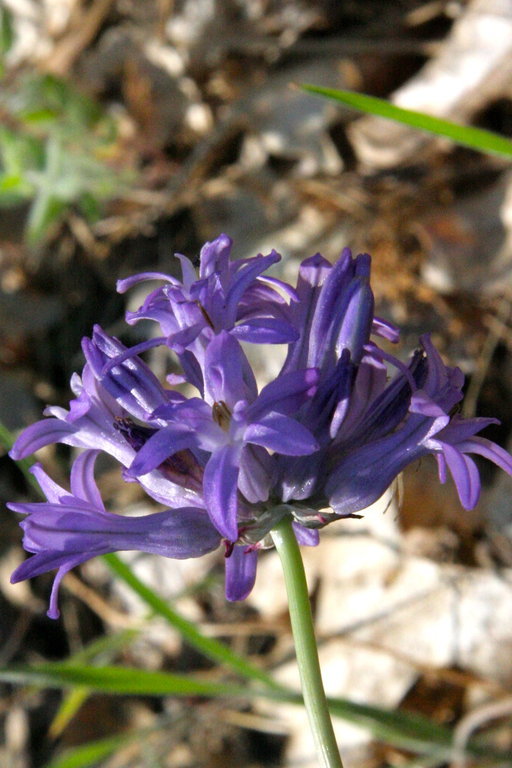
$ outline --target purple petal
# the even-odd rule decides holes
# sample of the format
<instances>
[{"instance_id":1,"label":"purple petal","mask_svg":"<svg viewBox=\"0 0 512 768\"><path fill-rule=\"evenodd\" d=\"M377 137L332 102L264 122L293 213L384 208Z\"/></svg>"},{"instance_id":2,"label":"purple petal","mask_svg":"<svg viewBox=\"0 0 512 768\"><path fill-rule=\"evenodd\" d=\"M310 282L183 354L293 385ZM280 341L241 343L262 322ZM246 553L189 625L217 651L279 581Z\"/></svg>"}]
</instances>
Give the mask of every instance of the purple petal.
<instances>
[{"instance_id":1,"label":"purple petal","mask_svg":"<svg viewBox=\"0 0 512 768\"><path fill-rule=\"evenodd\" d=\"M457 368L450 368L444 364L438 352L432 343L428 334L426 334L420 337L420 341L427 355L428 367L427 377L425 382L423 388L441 407L447 414L462 398L462 387L464 383L464 376L461 370Z\"/></svg>"},{"instance_id":2,"label":"purple petal","mask_svg":"<svg viewBox=\"0 0 512 768\"><path fill-rule=\"evenodd\" d=\"M165 475L165 467L162 472L156 470L137 478L137 481L151 498L166 506L171 506L176 508L188 506L204 506L201 495L189 487L185 487L186 481L178 485L172 480L173 474L169 480ZM133 482L134 478L123 473L124 479L128 482Z\"/></svg>"},{"instance_id":3,"label":"purple petal","mask_svg":"<svg viewBox=\"0 0 512 768\"><path fill-rule=\"evenodd\" d=\"M348 350L344 350L338 362L334 371L338 376L334 392L337 402L331 420L329 428L329 436L333 440L337 435L345 421L351 405L351 397L352 392L354 375L354 368L350 359L350 354Z\"/></svg>"},{"instance_id":4,"label":"purple petal","mask_svg":"<svg viewBox=\"0 0 512 768\"><path fill-rule=\"evenodd\" d=\"M49 608L47 612L47 616L52 619L57 620L60 616L60 611L58 605L58 596L60 584L63 578L69 570L82 563L85 559L81 558L68 562L59 568L53 582L49 603Z\"/></svg>"},{"instance_id":5,"label":"purple petal","mask_svg":"<svg viewBox=\"0 0 512 768\"><path fill-rule=\"evenodd\" d=\"M238 304L244 292L256 278L270 266L278 262L282 257L274 250L266 256L258 256L254 258L238 262L235 262L235 270L226 298L225 310L226 314L226 328L232 327L235 324Z\"/></svg>"},{"instance_id":6,"label":"purple petal","mask_svg":"<svg viewBox=\"0 0 512 768\"><path fill-rule=\"evenodd\" d=\"M400 331L395 325L381 318L373 317L372 333L393 343L397 343L400 338Z\"/></svg>"},{"instance_id":7,"label":"purple petal","mask_svg":"<svg viewBox=\"0 0 512 768\"><path fill-rule=\"evenodd\" d=\"M41 448L52 443L61 442L75 431L74 427L66 422L55 418L48 418L36 422L24 430L17 439L9 452L9 456L14 460L17 461L31 455Z\"/></svg>"},{"instance_id":8,"label":"purple petal","mask_svg":"<svg viewBox=\"0 0 512 768\"><path fill-rule=\"evenodd\" d=\"M337 514L345 515L356 513L376 502L401 471L411 462L429 452L421 443L421 438L428 425L423 424L419 417L409 418L405 427L390 435L355 449L339 459L334 470L330 474L325 485L325 491L330 505Z\"/></svg>"},{"instance_id":9,"label":"purple petal","mask_svg":"<svg viewBox=\"0 0 512 768\"><path fill-rule=\"evenodd\" d=\"M296 341L299 335L298 331L288 322L280 319L261 317L263 318L249 318L238 324L233 327L229 333L239 340L254 343L262 343L277 344L290 343Z\"/></svg>"},{"instance_id":10,"label":"purple petal","mask_svg":"<svg viewBox=\"0 0 512 768\"><path fill-rule=\"evenodd\" d=\"M258 283L256 284L258 288L263 286L261 284L267 284L272 287L275 287L280 290L274 292L279 297L279 292L283 292L292 302L297 302L299 299L296 290L290 285L281 279L266 275L262 275L259 279Z\"/></svg>"},{"instance_id":11,"label":"purple petal","mask_svg":"<svg viewBox=\"0 0 512 768\"><path fill-rule=\"evenodd\" d=\"M180 262L182 273L182 283L185 291L188 291L191 285L196 282L198 277L195 269L190 259L185 256L181 254L176 253L175 256Z\"/></svg>"},{"instance_id":12,"label":"purple petal","mask_svg":"<svg viewBox=\"0 0 512 768\"><path fill-rule=\"evenodd\" d=\"M66 571L96 555L83 553L79 556L74 557L65 552L56 553L53 551L39 553L34 556L27 559L17 567L11 575L10 579L10 583L14 584L29 579L34 578L44 573L66 566ZM30 551L26 546L27 551Z\"/></svg>"},{"instance_id":13,"label":"purple petal","mask_svg":"<svg viewBox=\"0 0 512 768\"><path fill-rule=\"evenodd\" d=\"M298 523L294 522L292 526L299 545L306 546L318 546L320 537L318 529L307 528Z\"/></svg>"},{"instance_id":14,"label":"purple petal","mask_svg":"<svg viewBox=\"0 0 512 768\"><path fill-rule=\"evenodd\" d=\"M225 561L225 592L227 600L232 601L237 601L244 600L251 592L255 582L257 566L257 551L241 546L235 546L230 555Z\"/></svg>"},{"instance_id":15,"label":"purple petal","mask_svg":"<svg viewBox=\"0 0 512 768\"><path fill-rule=\"evenodd\" d=\"M82 344L85 356L89 363L96 377L115 400L127 411L137 418L144 420L150 413L167 400L166 393L157 378L146 364L136 356L135 348L129 350L115 338L107 335L99 326L95 326L92 341L85 338ZM128 355L124 361L121 359Z\"/></svg>"},{"instance_id":16,"label":"purple petal","mask_svg":"<svg viewBox=\"0 0 512 768\"><path fill-rule=\"evenodd\" d=\"M176 278L175 278L164 273L154 272L146 272L130 276L124 279L117 280L117 293L123 293L130 289L134 285L144 281L162 280L166 282L177 283Z\"/></svg>"},{"instance_id":17,"label":"purple petal","mask_svg":"<svg viewBox=\"0 0 512 768\"><path fill-rule=\"evenodd\" d=\"M330 271L326 278L319 295L315 310L313 321L311 325L311 340L308 365L319 365L326 351L333 351L330 342L333 320L340 320L340 304L345 304L345 292L353 276L354 263L349 249L344 249L340 258Z\"/></svg>"},{"instance_id":18,"label":"purple petal","mask_svg":"<svg viewBox=\"0 0 512 768\"><path fill-rule=\"evenodd\" d=\"M222 234L214 240L205 244L202 248L200 254L200 278L206 278L215 272L222 273L228 270L233 239L224 234Z\"/></svg>"},{"instance_id":19,"label":"purple petal","mask_svg":"<svg viewBox=\"0 0 512 768\"><path fill-rule=\"evenodd\" d=\"M48 501L58 503L61 497L68 494L68 492L60 486L51 478L47 474L40 463L36 463L31 466L29 471L34 475L41 489L48 500Z\"/></svg>"},{"instance_id":20,"label":"purple petal","mask_svg":"<svg viewBox=\"0 0 512 768\"><path fill-rule=\"evenodd\" d=\"M249 502L254 503L268 500L270 489L275 479L275 462L265 449L255 445L247 445L243 449L240 465L240 471L238 481L238 486L240 491Z\"/></svg>"},{"instance_id":21,"label":"purple petal","mask_svg":"<svg viewBox=\"0 0 512 768\"><path fill-rule=\"evenodd\" d=\"M267 411L271 410L286 414L293 414L315 393L320 376L318 369L310 368L283 374L263 387L255 402L248 408L247 417L251 420L256 419Z\"/></svg>"},{"instance_id":22,"label":"purple petal","mask_svg":"<svg viewBox=\"0 0 512 768\"><path fill-rule=\"evenodd\" d=\"M252 423L246 428L244 436L245 441L259 445L276 452L291 456L298 456L310 454L319 449L319 444L308 429L294 420L282 414L270 412L257 421Z\"/></svg>"},{"instance_id":23,"label":"purple petal","mask_svg":"<svg viewBox=\"0 0 512 768\"><path fill-rule=\"evenodd\" d=\"M195 431L200 432L207 428L212 422L212 414L211 407L201 399L196 397L186 399L177 393L177 399L173 402L169 402L157 409L152 417L170 421L180 429L186 426Z\"/></svg>"},{"instance_id":24,"label":"purple petal","mask_svg":"<svg viewBox=\"0 0 512 768\"><path fill-rule=\"evenodd\" d=\"M440 424L444 422L443 426L447 425L450 419L448 415L438 403L433 400L425 391L419 390L412 395L410 403L410 411L432 419L433 419Z\"/></svg>"},{"instance_id":25,"label":"purple petal","mask_svg":"<svg viewBox=\"0 0 512 768\"><path fill-rule=\"evenodd\" d=\"M165 337L175 332L179 327L170 301L165 288L161 288L148 295L142 306L136 311L127 311L125 317L126 322L130 325L134 325L141 320L147 320L155 322L160 326L162 334Z\"/></svg>"},{"instance_id":26,"label":"purple petal","mask_svg":"<svg viewBox=\"0 0 512 768\"><path fill-rule=\"evenodd\" d=\"M196 356L188 349L183 351L183 353L178 353L179 360L187 381L193 386L196 387L202 397L204 397L204 387L203 372L200 364Z\"/></svg>"},{"instance_id":27,"label":"purple petal","mask_svg":"<svg viewBox=\"0 0 512 768\"><path fill-rule=\"evenodd\" d=\"M203 318L199 318L200 321L192 324L185 328L181 329L174 333L169 335L166 342L169 347L179 353L182 352L195 341L205 326L205 322Z\"/></svg>"},{"instance_id":28,"label":"purple petal","mask_svg":"<svg viewBox=\"0 0 512 768\"><path fill-rule=\"evenodd\" d=\"M100 452L97 450L88 450L79 455L75 460L72 466L70 479L71 493L78 498L86 501L100 509L104 508L102 499L94 478L94 469L96 459Z\"/></svg>"},{"instance_id":29,"label":"purple petal","mask_svg":"<svg viewBox=\"0 0 512 768\"><path fill-rule=\"evenodd\" d=\"M155 347L164 345L167 341L166 337L156 337L140 343L130 348L123 347L116 356L105 362L105 366L101 372L105 375L111 371L115 366L119 366L129 360L144 352ZM89 352L90 348L88 344L85 344L84 354Z\"/></svg>"},{"instance_id":30,"label":"purple petal","mask_svg":"<svg viewBox=\"0 0 512 768\"><path fill-rule=\"evenodd\" d=\"M211 340L206 351L205 366L205 385L206 391L213 402L225 402L229 408L233 408L237 401L244 399L253 400L256 396L257 390L255 380L242 349L239 343L226 331L222 331Z\"/></svg>"},{"instance_id":31,"label":"purple petal","mask_svg":"<svg viewBox=\"0 0 512 768\"><path fill-rule=\"evenodd\" d=\"M361 363L358 367L355 380L352 389L349 411L348 415L344 422L344 429L349 429L349 424L356 425L360 420L370 404L373 406L377 397L385 391L388 377L385 364L376 360L372 357L370 358L364 357ZM405 412L407 412L408 406L408 402L405 403Z\"/></svg>"},{"instance_id":32,"label":"purple petal","mask_svg":"<svg viewBox=\"0 0 512 768\"><path fill-rule=\"evenodd\" d=\"M486 417L474 417L469 419L465 419L458 414L455 414L448 425L443 431L439 438L450 443L457 443L467 440L475 435L486 427L495 424L501 424L498 419ZM506 456L510 455L504 452ZM484 438L484 442L487 442Z\"/></svg>"},{"instance_id":33,"label":"purple petal","mask_svg":"<svg viewBox=\"0 0 512 768\"><path fill-rule=\"evenodd\" d=\"M339 357L344 349L349 349L351 354L351 360L356 363L360 363L365 345L368 343L372 326L374 304L373 293L367 280L360 278L352 281L347 290L345 299L343 303L343 318L336 343L336 351Z\"/></svg>"},{"instance_id":34,"label":"purple petal","mask_svg":"<svg viewBox=\"0 0 512 768\"><path fill-rule=\"evenodd\" d=\"M436 453L435 456L437 462L438 468L438 474L440 482L443 484L447 481L448 469L446 460L443 453Z\"/></svg>"},{"instance_id":35,"label":"purple petal","mask_svg":"<svg viewBox=\"0 0 512 768\"><path fill-rule=\"evenodd\" d=\"M31 426L22 433L13 447L11 455L14 459L22 458L50 443L59 442L75 447L101 449L112 455L125 466L129 465L133 458L133 450L114 426L123 415L123 409L101 386L96 380L87 363L83 371L83 382L77 377L73 378L74 391L79 396L71 401L69 411L53 406L47 407L44 412L55 417L42 420Z\"/></svg>"},{"instance_id":36,"label":"purple petal","mask_svg":"<svg viewBox=\"0 0 512 768\"><path fill-rule=\"evenodd\" d=\"M129 474L133 477L138 477L146 474L160 465L167 459L174 454L186 448L193 447L196 442L193 432L189 426L185 424L181 425L174 424L168 427L163 427L157 430L147 441L137 453L129 469Z\"/></svg>"},{"instance_id":37,"label":"purple petal","mask_svg":"<svg viewBox=\"0 0 512 768\"><path fill-rule=\"evenodd\" d=\"M283 501L287 502L291 500L304 500L313 495L317 486L326 462L326 452L321 450L311 455L301 456L297 457L279 456L278 461L281 472L280 489L280 494Z\"/></svg>"},{"instance_id":38,"label":"purple petal","mask_svg":"<svg viewBox=\"0 0 512 768\"><path fill-rule=\"evenodd\" d=\"M91 558L88 554L71 558L66 553L57 558L53 553L48 553L46 556L39 554L28 559L21 564L13 573L10 580L12 584L31 578L35 577L50 570L58 569L53 582L49 603L49 608L47 612L47 616L52 619L58 619L60 615L58 604L58 592L62 579L68 571Z\"/></svg>"},{"instance_id":39,"label":"purple petal","mask_svg":"<svg viewBox=\"0 0 512 768\"><path fill-rule=\"evenodd\" d=\"M220 533L230 541L236 541L238 537L237 512L237 489L241 448L237 445L226 445L213 452L205 467L203 483L203 491L205 503L212 522Z\"/></svg>"},{"instance_id":40,"label":"purple petal","mask_svg":"<svg viewBox=\"0 0 512 768\"><path fill-rule=\"evenodd\" d=\"M387 372L384 364L372 357L365 357L359 367L350 397L349 407L337 439L350 447L358 447L361 443L379 439L395 429L407 414L410 401L411 386L408 380L400 373L387 385ZM420 352L417 359L422 360Z\"/></svg>"},{"instance_id":41,"label":"purple petal","mask_svg":"<svg viewBox=\"0 0 512 768\"><path fill-rule=\"evenodd\" d=\"M456 443L458 450L465 453L468 452L478 454L491 461L507 473L512 476L512 456L503 448L486 438L476 436Z\"/></svg>"},{"instance_id":42,"label":"purple petal","mask_svg":"<svg viewBox=\"0 0 512 768\"><path fill-rule=\"evenodd\" d=\"M290 309L290 303L273 287L274 281L264 276L260 276L245 291L238 305L237 314L237 321L242 322L249 318L258 317L270 318L288 323L294 313ZM298 302L298 297L295 290L287 284L277 281L276 283L284 294L288 296L291 302Z\"/></svg>"},{"instance_id":43,"label":"purple petal","mask_svg":"<svg viewBox=\"0 0 512 768\"><path fill-rule=\"evenodd\" d=\"M297 293L299 301L291 306L291 313L295 325L300 331L300 339L291 345L283 367L283 371L294 370L307 367L309 355L311 328L315 315L316 306L320 296L322 287L333 267L322 255L318 253L303 261L300 266L297 287Z\"/></svg>"},{"instance_id":44,"label":"purple petal","mask_svg":"<svg viewBox=\"0 0 512 768\"><path fill-rule=\"evenodd\" d=\"M479 498L481 486L478 469L474 461L470 458L462 453L456 448L447 444L443 444L443 454L455 484L462 506L466 509L473 509L476 505Z\"/></svg>"},{"instance_id":45,"label":"purple petal","mask_svg":"<svg viewBox=\"0 0 512 768\"><path fill-rule=\"evenodd\" d=\"M316 289L322 287L333 268L333 265L319 253L316 254L303 260L299 268L299 276L297 293L302 304L307 304L311 297L311 289Z\"/></svg>"}]
</instances>

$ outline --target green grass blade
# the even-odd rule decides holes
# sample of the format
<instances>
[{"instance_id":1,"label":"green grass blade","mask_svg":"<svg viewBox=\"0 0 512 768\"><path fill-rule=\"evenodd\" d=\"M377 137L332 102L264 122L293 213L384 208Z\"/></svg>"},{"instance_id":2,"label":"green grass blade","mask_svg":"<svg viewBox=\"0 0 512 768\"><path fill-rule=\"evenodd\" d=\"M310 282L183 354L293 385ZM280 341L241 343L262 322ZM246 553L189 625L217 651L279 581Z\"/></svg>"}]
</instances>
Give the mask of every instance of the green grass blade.
<instances>
[{"instance_id":1,"label":"green grass blade","mask_svg":"<svg viewBox=\"0 0 512 768\"><path fill-rule=\"evenodd\" d=\"M137 729L137 731L105 738L93 741L66 751L65 753L46 764L44 768L98 768L99 761L109 757L118 749L124 745L136 740L143 738L146 734Z\"/></svg>"},{"instance_id":2,"label":"green grass blade","mask_svg":"<svg viewBox=\"0 0 512 768\"><path fill-rule=\"evenodd\" d=\"M7 53L8 53L12 46L14 41L14 35L13 16L12 11L2 4L0 7L0 57L2 57Z\"/></svg>"},{"instance_id":3,"label":"green grass blade","mask_svg":"<svg viewBox=\"0 0 512 768\"><path fill-rule=\"evenodd\" d=\"M441 750L443 755L447 756L446 750L451 748L452 740L452 733L449 729L432 722L425 717L401 711L385 710L377 707L331 698L329 704L331 713L355 724L369 729L374 736L388 742L392 742L397 746L417 752L424 752L429 746L436 750Z\"/></svg>"},{"instance_id":4,"label":"green grass blade","mask_svg":"<svg viewBox=\"0 0 512 768\"><path fill-rule=\"evenodd\" d=\"M72 665L67 662L57 663L48 662L31 666L18 665L0 669L0 680L17 684L69 689L76 686L84 686L97 692L108 694L155 696L236 696L247 695L247 686L234 685L201 679L188 675L116 666L104 666L100 667Z\"/></svg>"},{"instance_id":5,"label":"green grass blade","mask_svg":"<svg viewBox=\"0 0 512 768\"><path fill-rule=\"evenodd\" d=\"M91 694L91 689L81 686L77 686L65 693L57 711L50 723L48 730L48 735L52 740L60 737L85 703Z\"/></svg>"},{"instance_id":6,"label":"green grass blade","mask_svg":"<svg viewBox=\"0 0 512 768\"><path fill-rule=\"evenodd\" d=\"M139 630L133 629L126 629L112 635L100 636L75 653L68 657L64 663L68 663L73 666L78 664L82 665L91 662L98 664L110 661L117 653L125 648L133 642L140 634Z\"/></svg>"},{"instance_id":7,"label":"green grass blade","mask_svg":"<svg viewBox=\"0 0 512 768\"><path fill-rule=\"evenodd\" d=\"M398 710L394 711L337 698L329 698L329 707L332 714L367 729L377 738L383 741L413 752L446 761L453 759L453 733L450 728L438 724L421 715ZM466 748L466 755L476 758L487 758L491 761L500 761L500 768L512 768L512 759L509 753L504 753L480 742L476 739L469 742Z\"/></svg>"},{"instance_id":8,"label":"green grass blade","mask_svg":"<svg viewBox=\"0 0 512 768\"><path fill-rule=\"evenodd\" d=\"M104 555L104 559L115 575L126 583L154 612L162 617L174 628L179 632L184 640L211 660L226 666L230 669L246 678L263 683L264 685L277 690L281 689L280 685L261 669L254 665L222 643L201 633L194 623L186 619L174 610L167 602L141 581L123 561L115 554Z\"/></svg>"},{"instance_id":9,"label":"green grass blade","mask_svg":"<svg viewBox=\"0 0 512 768\"><path fill-rule=\"evenodd\" d=\"M74 747L67 748L59 755L46 764L43 768L99 768L103 763L98 762L109 757L119 749L134 742L144 744L147 738L159 731L163 732L168 731L175 721L168 716L164 716L155 720L151 725L140 728L133 728L113 736L100 738Z\"/></svg>"},{"instance_id":10,"label":"green grass blade","mask_svg":"<svg viewBox=\"0 0 512 768\"><path fill-rule=\"evenodd\" d=\"M420 112L403 108L379 98L346 90L341 90L301 83L300 88L310 93L331 99L362 112L389 119L398 122L443 138L447 138L458 144L483 152L512 158L512 141L503 136L484 129L459 124Z\"/></svg>"},{"instance_id":11,"label":"green grass blade","mask_svg":"<svg viewBox=\"0 0 512 768\"><path fill-rule=\"evenodd\" d=\"M65 689L77 686L85 686L100 693L128 695L225 697L232 699L266 698L296 705L303 705L301 695L287 689L275 690L268 688L226 684L187 675L114 666L94 667L49 662L32 666L15 666L0 669L0 681L23 685L34 685ZM419 754L434 755L447 759L452 756L452 732L447 728L433 723L419 715L390 711L341 699L328 699L332 714L366 728L379 739L413 751ZM502 768L512 765L509 754L504 754L475 742L469 744L466 751L471 756L500 760Z\"/></svg>"}]
</instances>

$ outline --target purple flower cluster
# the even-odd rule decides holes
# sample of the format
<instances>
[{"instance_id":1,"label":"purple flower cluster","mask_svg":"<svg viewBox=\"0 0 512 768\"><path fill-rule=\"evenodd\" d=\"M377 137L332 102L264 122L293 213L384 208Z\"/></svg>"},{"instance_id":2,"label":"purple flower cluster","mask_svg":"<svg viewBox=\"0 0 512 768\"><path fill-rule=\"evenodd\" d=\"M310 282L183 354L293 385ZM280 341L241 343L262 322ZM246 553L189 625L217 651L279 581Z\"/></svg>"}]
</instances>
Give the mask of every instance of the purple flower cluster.
<instances>
[{"instance_id":1,"label":"purple flower cluster","mask_svg":"<svg viewBox=\"0 0 512 768\"><path fill-rule=\"evenodd\" d=\"M198 275L190 260L180 254L182 280L161 273L144 273L119 282L121 293L144 279L163 283L149 294L140 309L127 315L127 322L155 321L159 335L130 349L98 327L82 342L86 362L81 376L74 375L70 384L75 395L68 410L48 406L45 418L26 429L17 440L10 455L18 460L49 444L59 442L82 449L72 467L69 492L54 483L37 464L33 471L48 501L8 505L23 515L24 547L33 554L12 574L13 583L57 568L48 616L58 617L57 590L65 572L97 554L123 550L138 550L176 558L197 557L224 544L226 557L226 595L231 601L245 598L255 582L257 550L269 545L269 531L285 516L291 517L300 544L316 545L319 528L332 520L355 515L378 499L407 464L429 453L436 457L442 483L450 470L463 507L473 508L481 492L478 468L469 453L482 455L512 475L512 457L493 442L475 435L495 419L462 419L453 409L462 398L463 376L459 369L446 367L426 335L407 366L378 347L371 336L397 342L398 330L375 316L368 254L353 257L347 248L334 266L318 253L301 264L296 288L263 273L281 258L276 252L241 260L231 260L231 241L225 234L202 247ZM95 458L104 451L119 461L125 481L136 482L166 509L141 517L127 517L106 511L94 480ZM241 342L287 345L288 353L278 376L260 390ZM182 372L169 375L165 388L138 355L156 345L167 346Z\"/></svg>"}]
</instances>

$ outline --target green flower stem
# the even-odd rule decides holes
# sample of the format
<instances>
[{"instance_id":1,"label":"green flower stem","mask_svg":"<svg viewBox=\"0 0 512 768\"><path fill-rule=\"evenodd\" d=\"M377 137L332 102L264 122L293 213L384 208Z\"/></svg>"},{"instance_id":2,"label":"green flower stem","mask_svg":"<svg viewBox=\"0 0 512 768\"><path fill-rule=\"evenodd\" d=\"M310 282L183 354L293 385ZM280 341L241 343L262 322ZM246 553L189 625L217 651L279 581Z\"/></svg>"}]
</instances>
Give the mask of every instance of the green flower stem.
<instances>
[{"instance_id":1,"label":"green flower stem","mask_svg":"<svg viewBox=\"0 0 512 768\"><path fill-rule=\"evenodd\" d=\"M286 516L271 530L271 535L281 560L288 598L291 623L302 687L304 701L320 759L320 763L323 768L343 768L330 716L322 680L312 615L302 557L292 526L290 518Z\"/></svg>"}]
</instances>

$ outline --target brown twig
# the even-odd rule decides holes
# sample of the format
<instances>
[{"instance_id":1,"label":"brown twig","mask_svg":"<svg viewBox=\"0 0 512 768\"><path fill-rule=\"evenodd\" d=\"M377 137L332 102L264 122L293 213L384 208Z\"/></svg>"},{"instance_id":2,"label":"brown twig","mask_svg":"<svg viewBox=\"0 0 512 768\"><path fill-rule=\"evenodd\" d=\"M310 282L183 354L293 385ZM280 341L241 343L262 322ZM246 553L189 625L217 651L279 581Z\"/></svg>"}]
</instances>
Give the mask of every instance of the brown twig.
<instances>
[{"instance_id":1,"label":"brown twig","mask_svg":"<svg viewBox=\"0 0 512 768\"><path fill-rule=\"evenodd\" d=\"M51 53L42 65L45 70L59 76L64 76L68 74L74 63L86 47L91 43L109 12L115 0L95 0L89 9L81 14L67 35L55 45Z\"/></svg>"}]
</instances>

